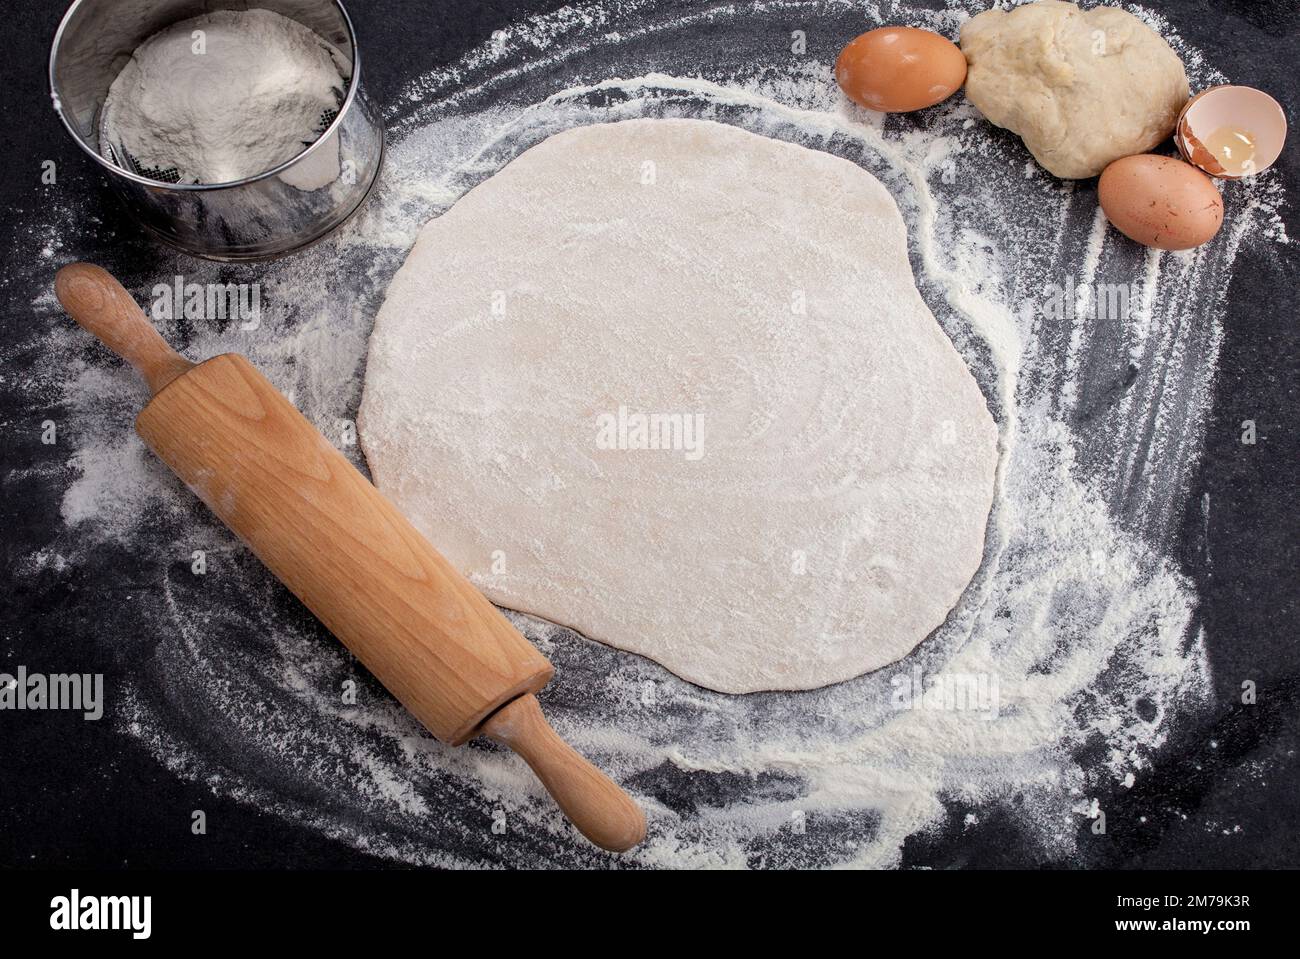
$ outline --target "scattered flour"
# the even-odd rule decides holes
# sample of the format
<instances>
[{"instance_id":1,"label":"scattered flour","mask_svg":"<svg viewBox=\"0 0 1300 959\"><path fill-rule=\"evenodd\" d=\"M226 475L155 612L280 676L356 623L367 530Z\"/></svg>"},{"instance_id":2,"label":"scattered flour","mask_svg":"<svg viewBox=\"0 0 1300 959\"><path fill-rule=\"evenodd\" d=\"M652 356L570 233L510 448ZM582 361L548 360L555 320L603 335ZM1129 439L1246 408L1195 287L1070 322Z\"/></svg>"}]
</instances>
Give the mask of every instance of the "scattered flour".
<instances>
[{"instance_id":1,"label":"scattered flour","mask_svg":"<svg viewBox=\"0 0 1300 959\"><path fill-rule=\"evenodd\" d=\"M691 686L653 664L528 617L511 617L558 667L543 700L556 727L646 803L651 824L648 843L617 861L638 866L718 867L900 864L904 840L950 822L970 833L1003 812L1018 825L1030 860L1055 863L1078 855L1109 792L1137 783L1179 710L1195 707L1208 677L1203 641L1190 624L1196 598L1165 552L1199 448L1220 337L1222 299L1237 251L1287 242L1277 212L1284 198L1275 176L1233 186L1221 238L1191 255L1143 257L1097 224L1091 193L1026 169L1019 145L994 135L960 97L921 117L883 118L843 106L831 80L829 39L800 56L772 42L801 27L812 37L844 38L862 30L862 10L840 3L778 2L665 12L645 2L611 2L566 9L513 28L455 65L416 80L388 116L395 140L381 188L361 215L330 241L254 274L263 284L263 327L193 323L187 329L190 356L244 351L332 438L344 444L360 398L366 339L386 285L422 224L531 145L574 125L648 116L699 116L840 155L866 167L891 190L908 224L911 262L928 305L976 375L1000 427L999 487L982 568L948 623L898 666L812 692L729 696ZM51 332L39 375L63 377L77 450L63 507L69 533L43 553L73 567L108 537L128 541L155 566L159 590L139 596L140 636L157 645L118 717L174 773L357 848L403 862L447 866L608 864L610 858L579 841L518 759L484 743L451 750L430 739L377 685L362 677L358 704L344 703L340 687L360 673L351 656L292 605L252 558L145 455L129 429L144 388L95 350L46 297L34 306ZM1050 285L1129 281L1134 273L1154 296L1137 317L1075 322L1044 309ZM958 710L930 697L900 709L899 685L920 676L995 676L997 710ZM891 4L884 17L955 33L966 10L918 11ZM1198 86L1220 77L1161 22ZM202 544L214 559L202 583L175 560ZM191 281L213 281L221 268L178 258ZM725 26L729 42L698 44L699 27ZM66 355L86 359L68 374Z\"/></svg>"}]
</instances>

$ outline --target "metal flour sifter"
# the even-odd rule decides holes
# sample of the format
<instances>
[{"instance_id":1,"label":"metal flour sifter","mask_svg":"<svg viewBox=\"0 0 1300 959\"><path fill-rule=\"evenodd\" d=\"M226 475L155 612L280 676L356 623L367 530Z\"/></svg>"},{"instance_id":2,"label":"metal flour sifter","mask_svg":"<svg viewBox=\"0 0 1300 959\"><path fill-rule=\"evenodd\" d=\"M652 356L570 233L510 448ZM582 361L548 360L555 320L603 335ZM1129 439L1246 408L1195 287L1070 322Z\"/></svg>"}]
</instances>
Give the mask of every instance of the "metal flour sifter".
<instances>
[{"instance_id":1,"label":"metal flour sifter","mask_svg":"<svg viewBox=\"0 0 1300 959\"><path fill-rule=\"evenodd\" d=\"M349 218L365 201L379 173L385 148L380 113L364 91L355 31L343 5L333 0L79 0L68 9L54 40L49 66L52 104L76 142L107 174L110 183L133 217L162 240L194 255L217 260L257 260L290 253L317 241ZM222 184L178 184L173 170L141 168L119 145L106 142L103 136L103 107L112 83L142 42L174 23L218 10L267 9L299 22L333 45L349 62L350 70L343 89L337 91L338 108L322 115L318 138L285 163L254 176Z\"/></svg>"}]
</instances>

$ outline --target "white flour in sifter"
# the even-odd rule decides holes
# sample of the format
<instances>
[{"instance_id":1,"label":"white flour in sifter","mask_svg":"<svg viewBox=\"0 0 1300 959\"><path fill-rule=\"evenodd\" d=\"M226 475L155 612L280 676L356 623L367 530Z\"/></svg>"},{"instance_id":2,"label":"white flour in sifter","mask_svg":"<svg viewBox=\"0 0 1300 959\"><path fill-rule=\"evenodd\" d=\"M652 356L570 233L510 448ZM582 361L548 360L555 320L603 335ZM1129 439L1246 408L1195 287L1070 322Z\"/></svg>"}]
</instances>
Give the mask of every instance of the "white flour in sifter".
<instances>
[{"instance_id":1,"label":"white flour in sifter","mask_svg":"<svg viewBox=\"0 0 1300 959\"><path fill-rule=\"evenodd\" d=\"M108 146L126 151L142 169L164 172L175 168L181 183L222 184L263 173L291 159L321 135L329 115L341 105L345 88L346 58L316 33L296 21L265 9L220 11L177 23L147 39L137 50L112 85L104 107L102 127Z\"/></svg>"}]
</instances>

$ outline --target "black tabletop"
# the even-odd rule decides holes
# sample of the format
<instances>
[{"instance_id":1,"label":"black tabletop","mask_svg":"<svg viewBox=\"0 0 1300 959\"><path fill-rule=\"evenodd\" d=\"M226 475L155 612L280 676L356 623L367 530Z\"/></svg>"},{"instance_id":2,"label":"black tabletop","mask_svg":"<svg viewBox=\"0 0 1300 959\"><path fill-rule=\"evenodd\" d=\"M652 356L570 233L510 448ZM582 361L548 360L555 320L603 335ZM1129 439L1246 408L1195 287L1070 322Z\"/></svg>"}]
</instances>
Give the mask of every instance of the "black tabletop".
<instances>
[{"instance_id":1,"label":"black tabletop","mask_svg":"<svg viewBox=\"0 0 1300 959\"><path fill-rule=\"evenodd\" d=\"M1235 266L1223 316L1223 337L1200 461L1181 496L1185 506L1174 557L1199 597L1193 630L1203 632L1214 684L1208 703L1182 717L1139 787L1107 798L1126 815L1150 817L1159 827L1108 844L1083 864L1116 867L1300 866L1300 612L1297 585L1300 536L1296 465L1300 460L1300 258L1286 251L1276 257L1243 257ZM0 478L5 596L0 606L0 667L37 662L50 671L104 672L108 683L134 666L114 653L114 631L134 629L130 596L148 586L129 549L108 541L93 562L72 566L30 562L59 539L64 521L59 505L69 477L66 448L41 442L43 424L65 420L57 389L25 374L46 344L42 324L63 322L51 313L34 319L32 304L47 295L56 266L75 259L92 260L131 277L174 259L127 223L97 170L78 152L50 110L46 73L49 44L65 5L57 0L10 0L3 12L5 94L0 103L7 171L0 181L3 313L0 419L4 456ZM200 866L379 867L389 862L315 830L210 790L165 767L113 722L85 723L73 714L0 714L0 866ZM367 59L368 89L380 104L391 103L414 77L460 57L515 20L564 6L555 0L368 0L350 5ZM1294 122L1300 87L1295 68L1300 9L1292 0L1148 0L1190 43L1217 53L1237 81L1273 92ZM991 821L972 831L955 814L950 824L907 842L904 866L1079 865L1039 855L1016 844L1014 824ZM91 198L87 223L61 222L52 248L48 226L62 190ZM1290 197L1300 196L1300 159L1293 141L1274 171ZM221 824L196 843L185 811L198 808ZM1293 198L1284 209L1285 231L1300 238ZM1244 420L1256 422L1257 443L1240 442ZM1256 686L1256 703L1242 704L1242 682ZM56 183L42 182L46 160L55 164ZM1208 520L1200 507L1207 494L1216 505ZM1205 822L1231 823L1231 829L1206 829Z\"/></svg>"}]
</instances>

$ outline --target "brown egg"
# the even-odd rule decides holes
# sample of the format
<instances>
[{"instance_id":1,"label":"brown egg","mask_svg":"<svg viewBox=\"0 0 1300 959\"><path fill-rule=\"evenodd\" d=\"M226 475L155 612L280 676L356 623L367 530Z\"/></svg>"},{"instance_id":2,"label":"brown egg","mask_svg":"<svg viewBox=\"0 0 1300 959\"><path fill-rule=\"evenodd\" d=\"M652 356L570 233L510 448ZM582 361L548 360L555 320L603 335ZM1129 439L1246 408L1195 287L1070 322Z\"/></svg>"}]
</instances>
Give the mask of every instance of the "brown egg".
<instances>
[{"instance_id":1,"label":"brown egg","mask_svg":"<svg viewBox=\"0 0 1300 959\"><path fill-rule=\"evenodd\" d=\"M1140 244L1162 250L1184 250L1202 245L1217 233L1223 221L1223 200L1209 177L1181 160L1149 154L1123 157L1109 164L1101 175L1098 186L1099 203L1108 219L1119 231Z\"/></svg>"},{"instance_id":2,"label":"brown egg","mask_svg":"<svg viewBox=\"0 0 1300 959\"><path fill-rule=\"evenodd\" d=\"M835 78L847 96L863 107L880 112L903 112L921 109L943 101L961 87L965 79L967 67L965 56L955 44L936 33L912 27L882 27L860 35L844 48L836 63Z\"/></svg>"}]
</instances>

